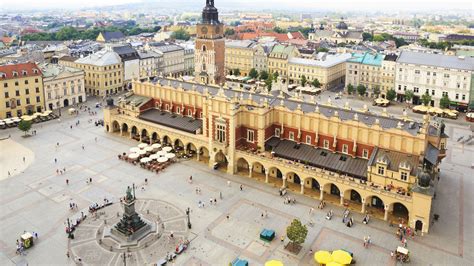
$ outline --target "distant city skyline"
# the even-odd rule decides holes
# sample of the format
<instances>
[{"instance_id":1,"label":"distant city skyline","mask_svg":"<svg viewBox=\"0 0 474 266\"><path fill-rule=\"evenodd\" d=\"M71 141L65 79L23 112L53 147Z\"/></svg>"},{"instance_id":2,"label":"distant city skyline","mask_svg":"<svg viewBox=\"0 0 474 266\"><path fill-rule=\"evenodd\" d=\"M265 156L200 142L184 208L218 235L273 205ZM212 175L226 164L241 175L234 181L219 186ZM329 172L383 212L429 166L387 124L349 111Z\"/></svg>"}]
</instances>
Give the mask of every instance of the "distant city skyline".
<instances>
[{"instance_id":1,"label":"distant city skyline","mask_svg":"<svg viewBox=\"0 0 474 266\"><path fill-rule=\"evenodd\" d=\"M379 10L383 11L392 10L414 11L441 10L448 10L459 9L469 11L474 15L474 2L469 0L436 1L424 0L389 0L385 1L375 0L357 0L353 1L345 0L320 1L316 0L300 0L296 2L291 0L272 0L270 6L268 0L215 0L216 6L220 8L246 9L251 8L255 8L255 10L272 9L289 9L294 10L298 9L311 11L324 10L357 11L375 11ZM162 2L171 2L166 0L70 0L66 1L62 0L46 0L42 1L32 0L20 0L14 1L0 0L0 10L13 10L50 9L54 8L69 9L73 9L88 8L132 4L147 3L158 4ZM206 0L182 0L178 3L183 3L190 4L182 7L190 7L203 5ZM179 6L171 6L168 8L179 9Z\"/></svg>"}]
</instances>

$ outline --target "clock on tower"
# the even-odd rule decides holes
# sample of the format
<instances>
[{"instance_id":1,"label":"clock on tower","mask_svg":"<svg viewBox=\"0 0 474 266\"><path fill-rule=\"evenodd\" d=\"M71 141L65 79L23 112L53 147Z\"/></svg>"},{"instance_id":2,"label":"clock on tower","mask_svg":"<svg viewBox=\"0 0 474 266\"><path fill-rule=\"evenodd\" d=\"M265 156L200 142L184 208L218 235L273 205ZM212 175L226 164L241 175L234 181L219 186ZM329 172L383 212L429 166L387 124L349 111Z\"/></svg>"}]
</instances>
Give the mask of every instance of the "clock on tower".
<instances>
[{"instance_id":1,"label":"clock on tower","mask_svg":"<svg viewBox=\"0 0 474 266\"><path fill-rule=\"evenodd\" d=\"M196 29L197 37L195 45L195 76L197 81L212 84L220 84L225 81L224 72L224 66L225 46L223 30L223 25L218 18L218 12L214 5L214 0L206 0L206 5L203 9L201 22L197 24Z\"/></svg>"}]
</instances>

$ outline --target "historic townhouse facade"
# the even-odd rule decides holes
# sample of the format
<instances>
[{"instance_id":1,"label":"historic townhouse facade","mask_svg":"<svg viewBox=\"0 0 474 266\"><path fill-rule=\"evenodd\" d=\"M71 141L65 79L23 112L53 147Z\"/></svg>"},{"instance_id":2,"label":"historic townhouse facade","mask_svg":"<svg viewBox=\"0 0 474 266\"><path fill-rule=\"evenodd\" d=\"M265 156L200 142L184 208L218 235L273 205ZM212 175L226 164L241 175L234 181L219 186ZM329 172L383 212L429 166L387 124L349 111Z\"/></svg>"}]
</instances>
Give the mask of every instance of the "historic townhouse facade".
<instances>
[{"instance_id":1,"label":"historic townhouse facade","mask_svg":"<svg viewBox=\"0 0 474 266\"><path fill-rule=\"evenodd\" d=\"M299 56L299 50L294 46L290 45L276 44L272 49L268 57L268 68L269 74L277 73L279 77L285 80L288 78L288 63L291 58Z\"/></svg>"},{"instance_id":2,"label":"historic townhouse facade","mask_svg":"<svg viewBox=\"0 0 474 266\"><path fill-rule=\"evenodd\" d=\"M106 131L150 143L159 142L181 147L187 151L195 151L195 160L204 162L213 168L217 162L219 168L231 174L241 174L248 178L254 178L278 187L285 187L320 200L326 200L347 206L353 210L371 214L389 221L401 217L410 225L424 232L429 230L432 199L437 182L438 166L445 154L446 137L443 123L426 117L422 122L412 122L406 116L397 118L350 110L312 102L308 103L281 95L257 94L210 85L183 82L179 80L161 78L154 81L133 81L133 91L116 105L109 101L104 113Z\"/></svg>"},{"instance_id":3,"label":"historic townhouse facade","mask_svg":"<svg viewBox=\"0 0 474 266\"><path fill-rule=\"evenodd\" d=\"M23 115L29 115L38 112L42 112L44 109L43 82L41 71L35 63L23 63L21 64L16 64L0 66L0 84L2 91L0 95L0 119L15 117L20 117Z\"/></svg>"},{"instance_id":4,"label":"historic townhouse facade","mask_svg":"<svg viewBox=\"0 0 474 266\"><path fill-rule=\"evenodd\" d=\"M414 91L413 104L421 104L421 96L426 93L430 95L432 100L430 105L435 106L439 106L439 101L445 94L449 97L452 106L466 109L469 104L474 70L474 58L468 57L461 57L410 51L402 51L396 63L395 87L399 100L404 100L404 95L406 90L410 90Z\"/></svg>"},{"instance_id":5,"label":"historic townhouse facade","mask_svg":"<svg viewBox=\"0 0 474 266\"><path fill-rule=\"evenodd\" d=\"M381 89L382 79L382 63L385 55L376 53L371 53L367 52L363 54L353 54L352 58L347 61L346 72L346 89L349 84L355 87L362 85L366 87L366 96L373 96L375 88Z\"/></svg>"},{"instance_id":6,"label":"historic townhouse facade","mask_svg":"<svg viewBox=\"0 0 474 266\"><path fill-rule=\"evenodd\" d=\"M240 76L248 76L250 71L253 67L256 43L248 40L242 41L226 41L225 46L225 65L226 73L235 75L235 70L238 69L240 73Z\"/></svg>"}]
</instances>

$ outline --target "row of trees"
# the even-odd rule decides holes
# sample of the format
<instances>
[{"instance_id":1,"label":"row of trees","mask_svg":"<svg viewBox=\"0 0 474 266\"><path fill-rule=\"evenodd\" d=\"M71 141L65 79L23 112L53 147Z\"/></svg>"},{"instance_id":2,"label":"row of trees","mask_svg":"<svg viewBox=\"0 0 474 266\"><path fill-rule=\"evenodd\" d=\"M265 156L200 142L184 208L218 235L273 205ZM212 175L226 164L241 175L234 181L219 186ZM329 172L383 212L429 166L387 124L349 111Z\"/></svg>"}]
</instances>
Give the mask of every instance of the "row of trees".
<instances>
[{"instance_id":1,"label":"row of trees","mask_svg":"<svg viewBox=\"0 0 474 266\"><path fill-rule=\"evenodd\" d=\"M175 31L171 34L171 38L177 40L182 40L187 41L189 40L191 36L190 35L185 29L182 28Z\"/></svg>"},{"instance_id":2,"label":"row of trees","mask_svg":"<svg viewBox=\"0 0 474 266\"><path fill-rule=\"evenodd\" d=\"M347 88L347 92L350 94L356 93L361 96L365 96L367 89L364 85L359 84L356 88L352 84L348 84ZM449 108L451 100L448 95L443 95L440 101L440 108ZM432 100L432 96L426 93L421 96L421 100L422 104L426 106L429 105ZM413 90L406 90L404 94L406 102L411 102L415 95ZM386 100L393 101L396 97L396 93L394 89L389 89L386 94ZM377 98L380 94L380 90L377 86L374 90L374 94L375 94Z\"/></svg>"},{"instance_id":3,"label":"row of trees","mask_svg":"<svg viewBox=\"0 0 474 266\"><path fill-rule=\"evenodd\" d=\"M115 26L105 27L96 27L92 28L82 31L80 31L73 27L68 26L62 28L56 32L48 33L45 32L28 34L23 36L22 39L26 41L54 41L77 40L95 40L100 32L109 31L121 31L124 35L128 36L135 35L146 32L154 32L159 31L161 27L157 26L152 28L142 28L135 26L125 26L119 27Z\"/></svg>"},{"instance_id":4,"label":"row of trees","mask_svg":"<svg viewBox=\"0 0 474 266\"><path fill-rule=\"evenodd\" d=\"M408 44L403 38L397 38L387 33L383 33L379 35L373 35L369 33L365 32L362 34L364 42L365 41L372 41L379 42L391 40L395 41L395 42L397 48Z\"/></svg>"}]
</instances>

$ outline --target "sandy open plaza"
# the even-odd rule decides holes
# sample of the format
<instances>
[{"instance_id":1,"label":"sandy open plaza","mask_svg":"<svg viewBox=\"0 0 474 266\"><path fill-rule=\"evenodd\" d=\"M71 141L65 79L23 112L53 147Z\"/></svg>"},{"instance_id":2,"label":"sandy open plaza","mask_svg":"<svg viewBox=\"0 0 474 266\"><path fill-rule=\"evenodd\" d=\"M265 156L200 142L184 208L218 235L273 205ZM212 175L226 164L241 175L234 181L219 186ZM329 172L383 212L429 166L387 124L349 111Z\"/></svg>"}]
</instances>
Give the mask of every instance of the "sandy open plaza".
<instances>
[{"instance_id":1,"label":"sandy open plaza","mask_svg":"<svg viewBox=\"0 0 474 266\"><path fill-rule=\"evenodd\" d=\"M289 191L296 204L284 204L276 188L245 176L224 174L194 160L180 160L157 174L118 159L117 155L137 145L138 141L105 132L103 127L87 122L102 119L102 110L93 108L98 113L95 117L82 112L77 117L63 114L62 119L33 125L38 134L27 138L16 128L0 131L0 169L0 265L79 265L78 258L86 265L123 265L123 252L110 251L97 241L97 230L105 223L117 222L115 214L121 211L119 199L124 196L127 186L136 185L137 211L150 219L159 215L163 230L158 243L128 252L127 265L152 265L173 249L177 240L168 238L171 231L178 238L190 240L189 248L177 257L173 265L227 265L237 257L248 260L250 265L263 265L267 260L276 259L288 265L316 265L312 255L319 249L329 250L344 249L353 252L358 265L397 265L390 255L400 244L395 234L396 228L381 220L372 219L368 225L362 224L362 215L354 212L355 226L348 228L341 221L343 207L329 204L322 211L317 208L319 201ZM447 156L442 163L441 178L433 208L440 218L431 227L429 234L408 239L407 248L411 251L411 265L470 265L474 259L473 210L474 170L470 168L474 155L474 146L463 146L455 140L470 133L466 126L447 124L447 133L450 137ZM290 222L296 217L306 224L313 219L314 225L308 225L308 235L300 254L294 255L283 248L289 240L279 241ZM15 252L16 241L24 231L39 233L34 245L21 256ZM81 216L81 211L89 216L76 230L74 240L68 240L65 230L67 219ZM91 217L87 209L91 204L104 202L104 198L112 202L98 218ZM275 230L277 238L268 243L259 239L259 233L264 227ZM372 238L372 246L364 249L363 238L368 235ZM185 210L191 208L190 216L192 228L188 230ZM325 220L325 214L332 208L335 215L332 220ZM216 198L218 203L210 205L209 198ZM77 209L70 210L70 202L77 204ZM197 207L199 201L205 202L204 208ZM192 185L188 181L190 174L193 178ZM57 173L58 169L64 170L63 174ZM196 188L200 188L201 193L196 193Z\"/></svg>"}]
</instances>

